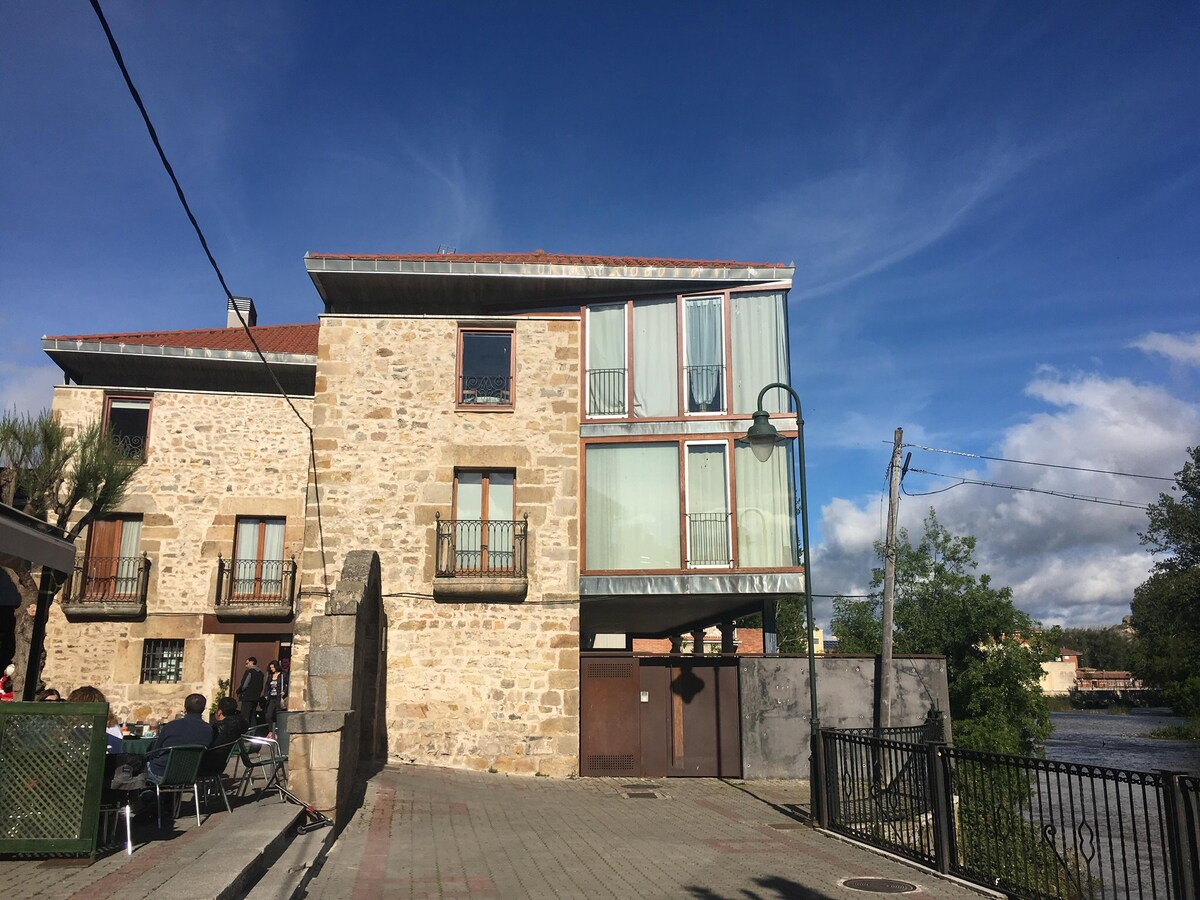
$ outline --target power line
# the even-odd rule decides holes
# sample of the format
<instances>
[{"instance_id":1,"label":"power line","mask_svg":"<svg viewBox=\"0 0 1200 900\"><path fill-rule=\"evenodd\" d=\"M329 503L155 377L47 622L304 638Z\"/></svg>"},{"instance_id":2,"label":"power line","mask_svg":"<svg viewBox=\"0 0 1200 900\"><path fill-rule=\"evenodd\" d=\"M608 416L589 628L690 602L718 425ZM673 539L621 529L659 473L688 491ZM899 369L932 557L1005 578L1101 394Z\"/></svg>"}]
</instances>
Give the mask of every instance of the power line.
<instances>
[{"instance_id":1,"label":"power line","mask_svg":"<svg viewBox=\"0 0 1200 900\"><path fill-rule=\"evenodd\" d=\"M957 479L957 483L938 491L922 492L910 492L905 490L906 496L917 497L940 493L965 484L991 487L1021 492L1045 494L1062 498L1115 506L1145 510L1149 507L1149 503L1139 503L1109 498L1105 498L1066 492L1005 484L965 478L916 468L911 468L911 472L943 478Z\"/></svg>"},{"instance_id":2,"label":"power line","mask_svg":"<svg viewBox=\"0 0 1200 900\"><path fill-rule=\"evenodd\" d=\"M907 443L903 446L934 452L964 457L1026 465L1054 468L1082 472L1172 482L1176 480L1172 477L1156 476L1077 466L1030 461L990 456L967 452Z\"/></svg>"},{"instance_id":3,"label":"power line","mask_svg":"<svg viewBox=\"0 0 1200 900\"><path fill-rule=\"evenodd\" d=\"M307 431L310 448L310 464L312 472L324 586L328 593L328 579L320 505L320 498L313 429L300 413L278 379L253 334L237 303L233 302L233 295L187 200L182 187L165 153L142 99L133 82L118 45L100 6L99 0L91 0L91 4L106 35L110 48L132 98L139 111L163 166L175 189L178 198L198 238L202 248L219 282L247 337L279 393Z\"/></svg>"}]
</instances>

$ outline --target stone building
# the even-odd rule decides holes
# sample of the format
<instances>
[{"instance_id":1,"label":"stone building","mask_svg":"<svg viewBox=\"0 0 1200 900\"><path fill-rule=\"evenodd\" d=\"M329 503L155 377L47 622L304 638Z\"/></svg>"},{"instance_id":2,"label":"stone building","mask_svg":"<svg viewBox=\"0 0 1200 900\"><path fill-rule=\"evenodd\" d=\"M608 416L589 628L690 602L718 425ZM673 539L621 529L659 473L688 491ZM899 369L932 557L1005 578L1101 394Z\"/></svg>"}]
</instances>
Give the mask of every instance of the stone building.
<instances>
[{"instance_id":1,"label":"stone building","mask_svg":"<svg viewBox=\"0 0 1200 900\"><path fill-rule=\"evenodd\" d=\"M365 549L379 554L383 606L381 680L390 760L553 776L584 772L589 708L580 709L588 650L719 627L730 635L737 618L765 611L768 650L775 600L804 591L796 535L793 441L796 420L783 390L768 391L761 401L784 438L783 451L760 463L742 441L764 386L789 381L788 304L792 268L776 264L551 255L540 252L508 255L306 256L305 265L325 307L314 323L257 327L252 302L237 300L268 363L265 367L231 308L226 329L45 338L45 350L66 374L53 405L68 424L103 416L112 435L146 460L120 513L94 526L80 546L75 575L48 622L46 681L61 686L98 684L124 716L136 720L172 715L190 690L212 695L220 679L236 678L247 655L282 659L291 667L293 709L325 702L308 694L311 622L322 614L348 553Z\"/></svg>"}]
</instances>

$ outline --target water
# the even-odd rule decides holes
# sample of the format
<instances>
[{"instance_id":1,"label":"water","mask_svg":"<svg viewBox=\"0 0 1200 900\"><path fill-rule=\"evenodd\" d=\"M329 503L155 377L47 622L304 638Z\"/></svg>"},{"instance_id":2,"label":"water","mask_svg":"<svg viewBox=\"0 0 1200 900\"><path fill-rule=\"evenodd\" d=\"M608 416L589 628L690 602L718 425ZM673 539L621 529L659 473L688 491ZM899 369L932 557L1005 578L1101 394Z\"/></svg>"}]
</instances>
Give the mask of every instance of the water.
<instances>
[{"instance_id":1,"label":"water","mask_svg":"<svg viewBox=\"0 0 1200 900\"><path fill-rule=\"evenodd\" d=\"M1200 775L1200 742L1151 738L1146 736L1150 731L1169 726L1187 724L1185 719L1172 716L1165 709L1133 709L1129 715L1116 715L1093 711L1052 712L1053 733L1045 745L1045 755L1049 759L1149 772L1165 769Z\"/></svg>"}]
</instances>

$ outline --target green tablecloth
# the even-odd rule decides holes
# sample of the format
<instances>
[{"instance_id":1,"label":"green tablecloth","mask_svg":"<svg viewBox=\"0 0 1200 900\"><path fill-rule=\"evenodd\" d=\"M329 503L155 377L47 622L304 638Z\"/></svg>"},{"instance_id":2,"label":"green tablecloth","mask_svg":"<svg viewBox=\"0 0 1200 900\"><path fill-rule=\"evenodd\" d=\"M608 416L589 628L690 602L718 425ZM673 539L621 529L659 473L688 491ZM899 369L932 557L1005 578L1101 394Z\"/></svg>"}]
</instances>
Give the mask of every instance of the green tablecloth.
<instances>
[{"instance_id":1,"label":"green tablecloth","mask_svg":"<svg viewBox=\"0 0 1200 900\"><path fill-rule=\"evenodd\" d=\"M151 737L147 738L123 738L123 752L133 754L145 755L150 749L155 742L155 738Z\"/></svg>"}]
</instances>

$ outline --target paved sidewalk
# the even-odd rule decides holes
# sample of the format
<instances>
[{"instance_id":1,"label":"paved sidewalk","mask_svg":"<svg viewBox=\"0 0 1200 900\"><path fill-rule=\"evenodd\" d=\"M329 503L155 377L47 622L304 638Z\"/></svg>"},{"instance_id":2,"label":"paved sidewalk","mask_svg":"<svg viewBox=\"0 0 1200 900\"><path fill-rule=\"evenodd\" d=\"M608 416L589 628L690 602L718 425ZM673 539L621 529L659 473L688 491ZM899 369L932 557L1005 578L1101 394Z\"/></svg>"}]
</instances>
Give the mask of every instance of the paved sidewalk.
<instances>
[{"instance_id":1,"label":"paved sidewalk","mask_svg":"<svg viewBox=\"0 0 1200 900\"><path fill-rule=\"evenodd\" d=\"M299 807L281 801L277 794L263 794L256 799L239 802L230 814L216 801L220 811L201 815L201 826L197 826L190 799L183 804L184 813L171 825L166 823L160 832L153 817L133 823L134 854L125 854L123 821L118 825L118 845L106 848L90 866L86 860L0 858L0 896L7 900L146 900L197 900L204 898L245 896L247 882L255 879L277 854L278 846L290 839L289 829L302 813Z\"/></svg>"},{"instance_id":2,"label":"paved sidewalk","mask_svg":"<svg viewBox=\"0 0 1200 900\"><path fill-rule=\"evenodd\" d=\"M873 895L839 886L842 878L875 877L908 881L920 888L906 897L979 899L980 892L812 830L779 810L802 798L796 782L732 783L711 779L646 780L521 778L418 767L388 767L368 781L364 803L341 834L303 896L316 900L363 900L386 897L433 898L740 898L866 898Z\"/></svg>"}]
</instances>

